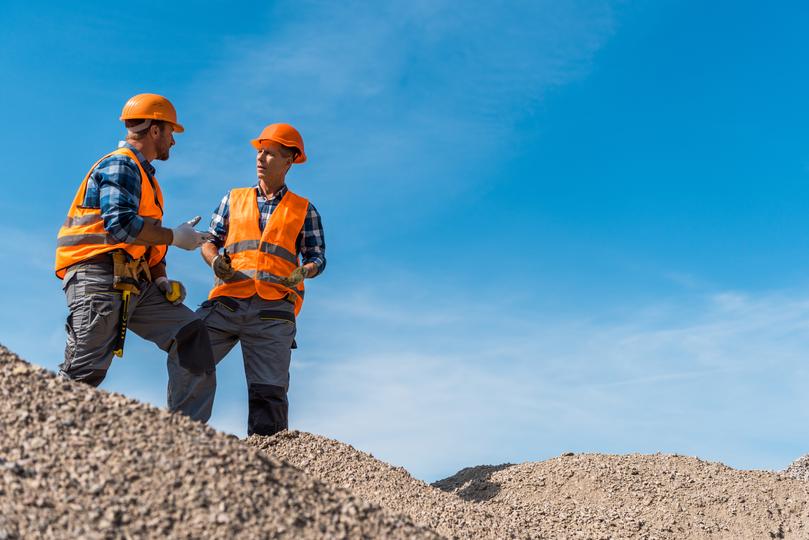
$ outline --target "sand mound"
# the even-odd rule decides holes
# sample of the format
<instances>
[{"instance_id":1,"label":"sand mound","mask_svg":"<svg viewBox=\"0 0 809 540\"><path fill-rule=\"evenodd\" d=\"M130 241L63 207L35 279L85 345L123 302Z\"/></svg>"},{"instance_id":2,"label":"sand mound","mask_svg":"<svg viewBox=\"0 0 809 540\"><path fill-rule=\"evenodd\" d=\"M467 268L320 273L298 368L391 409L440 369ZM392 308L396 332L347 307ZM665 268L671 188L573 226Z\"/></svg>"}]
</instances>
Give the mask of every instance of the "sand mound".
<instances>
[{"instance_id":1,"label":"sand mound","mask_svg":"<svg viewBox=\"0 0 809 540\"><path fill-rule=\"evenodd\" d=\"M345 488L369 502L377 504L394 512L406 514L418 523L427 526L448 537L469 539L482 538L515 538L524 536L509 523L503 522L496 515L479 505L465 501L452 494L444 492L412 477L405 469L391 466L346 444L334 440L304 432L290 431L271 437L253 436L247 439L247 443L263 450L273 457L287 461L329 484Z\"/></svg>"},{"instance_id":2,"label":"sand mound","mask_svg":"<svg viewBox=\"0 0 809 540\"><path fill-rule=\"evenodd\" d=\"M268 457L233 438L186 419L116 395L57 378L53 373L31 366L0 346L0 539L9 538L372 538L438 538L432 531L414 525L409 518L395 515L339 489L333 488L290 466Z\"/></svg>"},{"instance_id":3,"label":"sand mound","mask_svg":"<svg viewBox=\"0 0 809 540\"><path fill-rule=\"evenodd\" d=\"M474 501L504 517L509 517L527 533L556 538L650 538L666 539L699 538L809 538L809 484L774 473L758 471L741 471L695 458L670 455L615 455L583 454L562 456L543 462L469 468L434 484L466 500Z\"/></svg>"}]
</instances>

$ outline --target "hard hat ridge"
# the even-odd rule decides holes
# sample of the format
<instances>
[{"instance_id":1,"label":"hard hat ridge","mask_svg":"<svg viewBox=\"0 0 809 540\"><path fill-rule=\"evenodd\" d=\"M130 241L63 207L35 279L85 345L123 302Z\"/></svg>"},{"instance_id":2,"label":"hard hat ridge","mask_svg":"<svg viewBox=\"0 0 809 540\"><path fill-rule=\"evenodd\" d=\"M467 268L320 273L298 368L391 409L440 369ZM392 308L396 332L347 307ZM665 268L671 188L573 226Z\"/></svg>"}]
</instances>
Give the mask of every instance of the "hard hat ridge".
<instances>
[{"instance_id":1,"label":"hard hat ridge","mask_svg":"<svg viewBox=\"0 0 809 540\"><path fill-rule=\"evenodd\" d=\"M123 108L120 118L121 121L134 119L151 120L158 120L172 124L175 132L180 133L184 131L184 127L177 122L177 116L175 108L167 98L156 94L145 93L133 96L126 103Z\"/></svg>"},{"instance_id":2,"label":"hard hat ridge","mask_svg":"<svg viewBox=\"0 0 809 540\"><path fill-rule=\"evenodd\" d=\"M307 157L304 150L304 145L302 137L298 130L289 124L283 123L275 123L266 126L262 131L258 138L251 140L252 146L258 150L261 146L261 141L268 140L274 141L284 146L295 149L298 152L293 163L302 163L306 161Z\"/></svg>"}]
</instances>

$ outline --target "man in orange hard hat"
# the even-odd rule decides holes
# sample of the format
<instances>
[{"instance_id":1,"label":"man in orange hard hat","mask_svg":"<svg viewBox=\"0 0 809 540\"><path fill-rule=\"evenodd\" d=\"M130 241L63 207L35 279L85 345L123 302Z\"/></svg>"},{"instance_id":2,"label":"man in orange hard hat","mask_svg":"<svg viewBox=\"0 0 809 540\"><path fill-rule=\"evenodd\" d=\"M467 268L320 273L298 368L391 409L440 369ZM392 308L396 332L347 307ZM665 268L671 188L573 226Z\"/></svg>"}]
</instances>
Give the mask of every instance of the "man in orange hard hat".
<instances>
[{"instance_id":1,"label":"man in orange hard hat","mask_svg":"<svg viewBox=\"0 0 809 540\"><path fill-rule=\"evenodd\" d=\"M289 124L271 124L251 143L256 150L257 186L233 189L224 197L213 215L209 231L213 237L202 246L201 254L215 274L215 282L208 299L197 312L205 322L209 333L215 362L219 362L237 343L241 343L248 388L248 434L270 435L287 428L289 372L291 349L295 348L296 320L304 299L304 280L319 275L326 266L324 234L320 214L308 200L290 191L285 184L286 176L292 165L304 163L307 159L301 134ZM175 354L169 354L169 408L204 422L210 418L216 387L215 372L196 376L181 368Z\"/></svg>"},{"instance_id":2,"label":"man in orange hard hat","mask_svg":"<svg viewBox=\"0 0 809 540\"><path fill-rule=\"evenodd\" d=\"M154 174L153 160L167 160L174 142L173 133L185 131L177 121L175 108L166 98L155 94L138 94L125 103L120 119L125 123L127 134L116 150L105 155L92 166L79 187L57 239L55 273L62 281L69 309L65 355L60 371L63 376L95 386L103 381L114 354L122 355L127 328L165 350L175 352L182 367L198 373L214 370L210 344L204 324L194 312L181 303L186 295L182 283L167 279L165 257L169 244L191 251L200 246L211 235L193 230L199 216L172 229L162 227L164 204L162 192Z\"/></svg>"}]
</instances>

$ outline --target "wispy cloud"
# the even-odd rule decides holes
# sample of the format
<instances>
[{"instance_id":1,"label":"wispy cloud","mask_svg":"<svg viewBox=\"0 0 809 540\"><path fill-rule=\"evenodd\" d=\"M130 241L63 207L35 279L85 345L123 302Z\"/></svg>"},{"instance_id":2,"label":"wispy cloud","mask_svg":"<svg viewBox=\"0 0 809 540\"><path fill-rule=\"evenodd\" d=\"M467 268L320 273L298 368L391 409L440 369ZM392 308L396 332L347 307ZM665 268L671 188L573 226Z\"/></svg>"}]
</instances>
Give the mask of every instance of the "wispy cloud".
<instances>
[{"instance_id":1,"label":"wispy cloud","mask_svg":"<svg viewBox=\"0 0 809 540\"><path fill-rule=\"evenodd\" d=\"M610 35L614 24L608 3L574 3L538 2L473 8L448 2L339 3L301 3L297 9L272 14L266 35L227 44L220 60L190 85L194 105L184 113L189 123L182 152L165 167L167 176L194 178L191 194L216 193L212 201L230 187L254 181L253 155L247 142L266 122L287 120L302 129L312 159L300 173L307 181L301 186L330 208L331 221L339 228L360 189L372 218L383 214L390 225L404 218L402 197L427 187L433 195L407 211L408 217L438 208L440 197L475 189L498 164L490 156L512 148L514 123L530 114L546 91L586 74L592 57Z\"/></svg>"},{"instance_id":2,"label":"wispy cloud","mask_svg":"<svg viewBox=\"0 0 809 540\"><path fill-rule=\"evenodd\" d=\"M703 296L697 304L653 306L635 315L623 314L611 322L588 320L540 320L508 315L508 306L497 306L496 317L481 312L474 300L448 307L431 306L432 318L444 323L426 326L420 317L423 308L398 294L373 297L372 303L347 315L331 302L314 300L317 318L302 329L304 347L296 354L307 362L292 378L295 426L346 440L427 478L435 478L463 466L486 462L541 459L568 449L584 451L668 451L697 454L742 467L783 467L792 459L808 432L800 427L809 402L804 396L809 373L804 360L809 344L809 301L805 298L776 293L757 296L729 292ZM775 398L766 388L779 383L783 389Z\"/></svg>"}]
</instances>

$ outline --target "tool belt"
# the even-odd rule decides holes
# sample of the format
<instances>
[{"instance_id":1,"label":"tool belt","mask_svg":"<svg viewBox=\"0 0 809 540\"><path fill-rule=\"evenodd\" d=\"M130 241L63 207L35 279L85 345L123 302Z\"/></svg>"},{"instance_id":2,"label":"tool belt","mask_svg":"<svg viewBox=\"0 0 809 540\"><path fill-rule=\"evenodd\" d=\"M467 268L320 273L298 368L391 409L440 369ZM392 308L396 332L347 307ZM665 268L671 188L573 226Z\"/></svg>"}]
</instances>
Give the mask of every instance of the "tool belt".
<instances>
[{"instance_id":1,"label":"tool belt","mask_svg":"<svg viewBox=\"0 0 809 540\"><path fill-rule=\"evenodd\" d=\"M124 250L116 250L111 252L113 263L113 288L122 291L128 291L134 294L140 294L140 282L144 279L151 282L151 276L148 264L144 257L135 259Z\"/></svg>"}]
</instances>

